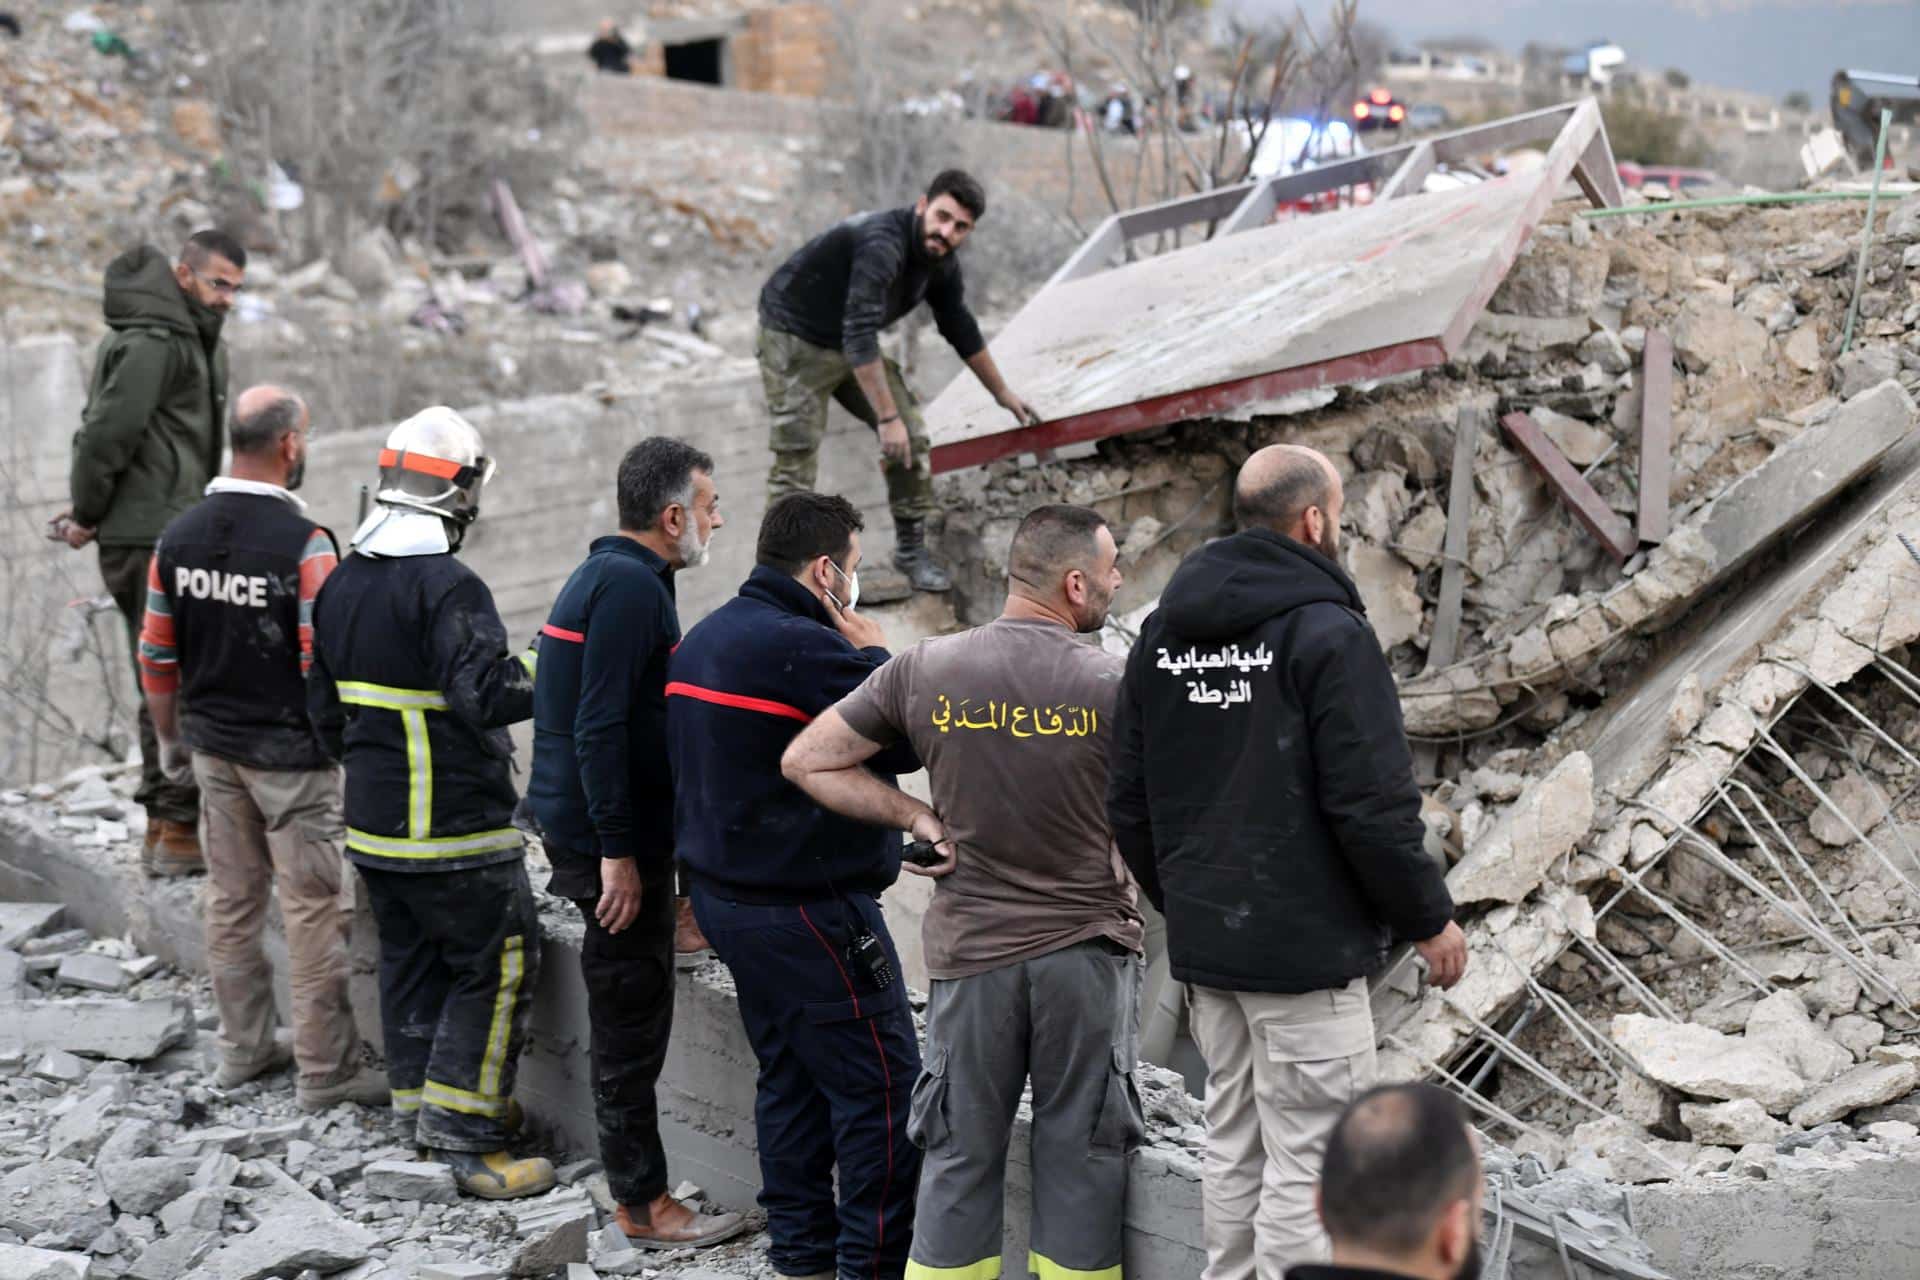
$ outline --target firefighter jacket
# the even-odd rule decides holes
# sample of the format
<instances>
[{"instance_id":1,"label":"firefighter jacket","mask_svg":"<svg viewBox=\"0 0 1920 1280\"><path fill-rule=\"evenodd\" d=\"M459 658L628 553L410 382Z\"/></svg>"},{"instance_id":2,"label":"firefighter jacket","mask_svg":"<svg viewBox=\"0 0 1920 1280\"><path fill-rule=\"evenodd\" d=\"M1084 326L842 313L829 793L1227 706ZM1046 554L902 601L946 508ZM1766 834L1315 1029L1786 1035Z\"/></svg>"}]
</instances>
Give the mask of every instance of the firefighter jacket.
<instances>
[{"instance_id":1,"label":"firefighter jacket","mask_svg":"<svg viewBox=\"0 0 1920 1280\"><path fill-rule=\"evenodd\" d=\"M512 780L512 745L505 727L532 715L533 654L509 655L506 631L482 579L449 553L386 558L354 553L328 579L315 602L309 704L315 725L333 757L344 760L348 857L362 866L407 872L455 870L518 859L524 839L511 822L517 799Z\"/></svg>"}]
</instances>

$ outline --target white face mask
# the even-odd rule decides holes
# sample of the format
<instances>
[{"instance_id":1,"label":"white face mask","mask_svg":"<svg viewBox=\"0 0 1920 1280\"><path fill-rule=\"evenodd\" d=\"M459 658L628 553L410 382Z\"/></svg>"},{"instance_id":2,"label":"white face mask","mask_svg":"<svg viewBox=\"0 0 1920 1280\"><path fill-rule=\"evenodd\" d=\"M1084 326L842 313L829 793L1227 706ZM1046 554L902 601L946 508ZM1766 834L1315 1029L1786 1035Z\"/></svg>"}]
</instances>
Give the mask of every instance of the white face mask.
<instances>
[{"instance_id":1,"label":"white face mask","mask_svg":"<svg viewBox=\"0 0 1920 1280\"><path fill-rule=\"evenodd\" d=\"M828 596L838 608L844 611L851 611L857 607L860 591L857 573L849 576L829 559L828 564L848 585L848 597L843 601L830 590L825 590Z\"/></svg>"}]
</instances>

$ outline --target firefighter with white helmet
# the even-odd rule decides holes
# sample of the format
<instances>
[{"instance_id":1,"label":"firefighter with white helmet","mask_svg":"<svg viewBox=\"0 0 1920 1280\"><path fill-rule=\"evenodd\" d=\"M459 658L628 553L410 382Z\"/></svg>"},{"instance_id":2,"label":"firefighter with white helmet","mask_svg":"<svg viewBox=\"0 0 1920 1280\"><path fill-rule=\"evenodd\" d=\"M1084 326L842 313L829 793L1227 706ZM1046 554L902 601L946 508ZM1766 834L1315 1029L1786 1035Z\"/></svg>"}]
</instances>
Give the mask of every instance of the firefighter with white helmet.
<instances>
[{"instance_id":1,"label":"firefighter with white helmet","mask_svg":"<svg viewBox=\"0 0 1920 1280\"><path fill-rule=\"evenodd\" d=\"M507 726L532 715L533 654L514 655L487 585L455 556L494 468L474 427L452 409L435 405L396 426L381 451L377 506L354 535L352 552L330 576L314 603L309 708L328 750L345 764L346 854L359 868L379 928L382 1019L394 1109L416 1116L416 1141L452 1167L464 1191L491 1199L538 1194L555 1184L548 1160L516 1158L507 1148L520 1111L511 1096L540 955L535 905L523 864L523 838L511 821L516 802Z\"/></svg>"}]
</instances>

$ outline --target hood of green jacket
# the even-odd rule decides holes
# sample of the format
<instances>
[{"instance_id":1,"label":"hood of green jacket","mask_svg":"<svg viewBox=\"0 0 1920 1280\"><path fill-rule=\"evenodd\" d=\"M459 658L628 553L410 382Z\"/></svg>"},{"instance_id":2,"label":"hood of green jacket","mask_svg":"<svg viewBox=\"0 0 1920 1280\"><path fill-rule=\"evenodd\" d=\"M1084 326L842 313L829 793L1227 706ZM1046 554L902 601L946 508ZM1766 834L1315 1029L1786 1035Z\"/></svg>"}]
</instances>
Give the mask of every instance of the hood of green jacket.
<instances>
[{"instance_id":1,"label":"hood of green jacket","mask_svg":"<svg viewBox=\"0 0 1920 1280\"><path fill-rule=\"evenodd\" d=\"M193 305L174 277L173 266L165 254L151 245L141 245L118 256L106 268L104 287L104 313L107 324L114 329L161 327L205 341L217 336L218 325L210 335L196 320L195 310L213 314L210 309Z\"/></svg>"}]
</instances>

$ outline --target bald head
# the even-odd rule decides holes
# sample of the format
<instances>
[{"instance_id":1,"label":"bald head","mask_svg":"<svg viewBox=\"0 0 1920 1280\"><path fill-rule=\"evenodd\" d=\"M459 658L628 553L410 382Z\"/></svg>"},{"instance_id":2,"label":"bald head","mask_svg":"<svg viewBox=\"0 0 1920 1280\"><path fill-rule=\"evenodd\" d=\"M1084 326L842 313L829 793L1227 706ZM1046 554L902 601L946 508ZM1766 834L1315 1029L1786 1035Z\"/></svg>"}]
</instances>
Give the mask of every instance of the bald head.
<instances>
[{"instance_id":1,"label":"bald head","mask_svg":"<svg viewBox=\"0 0 1920 1280\"><path fill-rule=\"evenodd\" d=\"M1344 490L1338 472L1323 454L1304 446L1280 444L1258 450L1243 464L1235 485L1234 506L1237 521L1245 528L1263 528L1307 545L1332 558L1337 550L1337 531Z\"/></svg>"},{"instance_id":2,"label":"bald head","mask_svg":"<svg viewBox=\"0 0 1920 1280\"><path fill-rule=\"evenodd\" d=\"M233 476L280 485L290 490L298 488L304 474L308 410L302 398L280 386L264 384L247 388L236 398L230 430Z\"/></svg>"},{"instance_id":3,"label":"bald head","mask_svg":"<svg viewBox=\"0 0 1920 1280\"><path fill-rule=\"evenodd\" d=\"M1429 1084L1403 1084L1378 1087L1360 1095L1344 1112L1329 1137L1320 1179L1320 1213L1339 1261L1343 1254L1425 1263L1436 1253L1460 1258L1470 1252L1477 1222L1480 1169L1474 1137L1463 1106L1452 1094ZM1450 1266L1440 1274L1455 1274Z\"/></svg>"}]
</instances>

